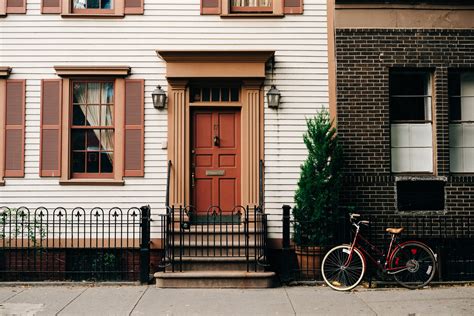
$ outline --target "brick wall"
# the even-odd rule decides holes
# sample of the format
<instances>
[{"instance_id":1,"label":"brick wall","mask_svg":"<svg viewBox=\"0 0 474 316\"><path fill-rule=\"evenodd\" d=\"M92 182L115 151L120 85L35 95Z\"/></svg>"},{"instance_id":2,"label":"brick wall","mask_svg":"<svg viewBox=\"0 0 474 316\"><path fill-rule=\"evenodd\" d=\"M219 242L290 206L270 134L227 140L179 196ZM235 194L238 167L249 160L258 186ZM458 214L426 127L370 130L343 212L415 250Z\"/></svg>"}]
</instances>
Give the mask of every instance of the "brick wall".
<instances>
[{"instance_id":1,"label":"brick wall","mask_svg":"<svg viewBox=\"0 0 474 316\"><path fill-rule=\"evenodd\" d=\"M395 176L391 173L389 105L389 70L394 67L429 69L434 75L434 86L433 95L435 110L433 114L436 130L435 168L438 176L447 178L445 193L446 216L454 217L465 216L474 217L474 176L450 176L449 169L448 101L448 69L454 68L474 69L474 30L345 29L337 29L336 34L338 130L343 145L345 158L345 184L343 196L345 206L353 206L359 211L376 215L380 221L388 220L388 215L399 214L396 208ZM439 216L440 212L424 212L423 216Z\"/></svg>"}]
</instances>

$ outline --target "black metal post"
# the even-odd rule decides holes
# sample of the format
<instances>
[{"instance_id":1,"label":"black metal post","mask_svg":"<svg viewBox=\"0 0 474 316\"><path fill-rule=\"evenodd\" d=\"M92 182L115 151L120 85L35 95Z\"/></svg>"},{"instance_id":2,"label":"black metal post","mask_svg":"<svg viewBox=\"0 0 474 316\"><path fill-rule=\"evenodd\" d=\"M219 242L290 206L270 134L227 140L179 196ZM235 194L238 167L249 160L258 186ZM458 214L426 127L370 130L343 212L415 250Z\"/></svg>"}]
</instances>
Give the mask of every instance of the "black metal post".
<instances>
[{"instance_id":1,"label":"black metal post","mask_svg":"<svg viewBox=\"0 0 474 316\"><path fill-rule=\"evenodd\" d=\"M283 281L289 280L290 274L290 214L291 206L287 205L282 205L283 213L283 230L282 253L282 277Z\"/></svg>"},{"instance_id":2,"label":"black metal post","mask_svg":"<svg viewBox=\"0 0 474 316\"><path fill-rule=\"evenodd\" d=\"M140 282L143 284L149 282L150 266L150 206L143 206L140 208L141 212L141 224L142 232L140 250Z\"/></svg>"}]
</instances>

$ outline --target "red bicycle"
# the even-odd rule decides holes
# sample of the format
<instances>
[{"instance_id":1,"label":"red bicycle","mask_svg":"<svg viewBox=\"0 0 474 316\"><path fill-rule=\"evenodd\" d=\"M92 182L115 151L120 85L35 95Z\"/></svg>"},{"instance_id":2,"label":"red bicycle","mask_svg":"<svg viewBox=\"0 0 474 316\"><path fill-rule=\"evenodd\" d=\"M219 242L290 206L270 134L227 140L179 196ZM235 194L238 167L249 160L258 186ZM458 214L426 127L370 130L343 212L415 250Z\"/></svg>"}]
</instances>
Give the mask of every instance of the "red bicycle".
<instances>
[{"instance_id":1,"label":"red bicycle","mask_svg":"<svg viewBox=\"0 0 474 316\"><path fill-rule=\"evenodd\" d=\"M407 288L413 289L420 288L426 285L433 279L436 268L436 256L429 246L419 241L406 241L399 244L398 237L405 228L387 228L386 231L391 234L391 239L386 256L379 248L369 242L360 232L361 226L369 226L369 221L362 220L358 221L360 214L350 214L351 225L355 227L355 234L352 243L348 245L344 244L333 248L326 254L322 262L322 274L325 281L331 288L341 291L350 290L357 286L361 281L366 270L366 257L370 259L380 271L388 275L392 275L399 284ZM366 249L370 249L371 253Z\"/></svg>"}]
</instances>

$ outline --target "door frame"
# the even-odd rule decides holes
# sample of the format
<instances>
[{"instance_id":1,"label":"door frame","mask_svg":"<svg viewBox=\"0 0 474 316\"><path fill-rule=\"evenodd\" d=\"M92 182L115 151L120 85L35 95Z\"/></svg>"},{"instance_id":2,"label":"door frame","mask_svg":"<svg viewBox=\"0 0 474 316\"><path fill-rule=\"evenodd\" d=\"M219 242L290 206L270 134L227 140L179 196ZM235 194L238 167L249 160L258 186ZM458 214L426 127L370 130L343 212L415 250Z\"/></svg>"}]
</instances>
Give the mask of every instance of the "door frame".
<instances>
[{"instance_id":1,"label":"door frame","mask_svg":"<svg viewBox=\"0 0 474 316\"><path fill-rule=\"evenodd\" d=\"M190 111L189 82L195 80L205 81L230 80L241 83L241 205L259 205L259 162L264 159L264 95L263 86L266 75L266 63L273 60L274 51L158 51L157 54L167 63L168 97L168 158L172 164L170 180L170 206L187 206L190 201Z\"/></svg>"}]
</instances>

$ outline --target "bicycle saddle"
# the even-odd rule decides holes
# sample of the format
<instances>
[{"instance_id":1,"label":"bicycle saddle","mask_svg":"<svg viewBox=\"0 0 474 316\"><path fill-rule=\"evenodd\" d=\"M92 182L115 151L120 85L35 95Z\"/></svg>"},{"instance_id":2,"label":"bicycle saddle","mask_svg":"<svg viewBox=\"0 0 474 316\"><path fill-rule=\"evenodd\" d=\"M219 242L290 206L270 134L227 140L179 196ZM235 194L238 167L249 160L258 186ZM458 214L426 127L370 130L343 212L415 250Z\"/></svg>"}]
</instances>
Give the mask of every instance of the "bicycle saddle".
<instances>
[{"instance_id":1,"label":"bicycle saddle","mask_svg":"<svg viewBox=\"0 0 474 316\"><path fill-rule=\"evenodd\" d=\"M405 229L402 227L400 228L386 228L386 232L393 234L399 234Z\"/></svg>"}]
</instances>

